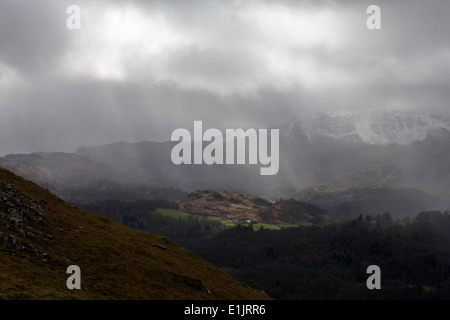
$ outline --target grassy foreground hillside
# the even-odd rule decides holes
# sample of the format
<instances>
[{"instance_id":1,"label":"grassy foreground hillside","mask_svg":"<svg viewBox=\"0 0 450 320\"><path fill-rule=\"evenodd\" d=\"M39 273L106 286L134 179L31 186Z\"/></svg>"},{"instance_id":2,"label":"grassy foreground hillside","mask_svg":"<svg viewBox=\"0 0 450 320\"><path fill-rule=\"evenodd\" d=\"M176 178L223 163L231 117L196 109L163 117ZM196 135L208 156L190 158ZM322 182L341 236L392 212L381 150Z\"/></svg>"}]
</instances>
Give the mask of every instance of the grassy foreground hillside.
<instances>
[{"instance_id":1,"label":"grassy foreground hillside","mask_svg":"<svg viewBox=\"0 0 450 320\"><path fill-rule=\"evenodd\" d=\"M248 287L193 253L174 244L166 237L138 231L123 226L111 220L74 207L33 183L23 179L4 169L0 169L0 299L267 299L267 296ZM81 290L69 290L66 285L66 280L70 276L66 271L69 265L78 265L81 270Z\"/></svg>"}]
</instances>

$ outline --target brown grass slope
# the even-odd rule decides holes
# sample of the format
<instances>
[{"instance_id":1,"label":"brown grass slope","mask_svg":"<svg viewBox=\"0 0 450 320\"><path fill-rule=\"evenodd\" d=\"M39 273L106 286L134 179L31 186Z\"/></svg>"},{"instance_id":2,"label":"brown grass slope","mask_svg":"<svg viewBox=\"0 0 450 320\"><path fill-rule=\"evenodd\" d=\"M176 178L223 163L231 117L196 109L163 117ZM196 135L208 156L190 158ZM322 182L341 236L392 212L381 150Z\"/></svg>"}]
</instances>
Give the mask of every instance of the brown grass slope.
<instances>
[{"instance_id":1,"label":"brown grass slope","mask_svg":"<svg viewBox=\"0 0 450 320\"><path fill-rule=\"evenodd\" d=\"M264 199L250 196L237 192L232 192L213 190L199 190L190 193L188 196L178 201L179 207L183 211L195 214L213 216L229 219L240 220L264 221L261 215L262 212L270 212L270 216L267 222L279 222L280 211L268 201Z\"/></svg>"},{"instance_id":2,"label":"brown grass slope","mask_svg":"<svg viewBox=\"0 0 450 320\"><path fill-rule=\"evenodd\" d=\"M179 299L267 299L267 296L248 287L189 251L178 246L165 237L129 229L109 219L76 208L33 183L22 178L4 169L0 169L0 299ZM81 290L68 290L65 282L69 276L66 272L68 265L78 265L81 269Z\"/></svg>"},{"instance_id":3,"label":"brown grass slope","mask_svg":"<svg viewBox=\"0 0 450 320\"><path fill-rule=\"evenodd\" d=\"M239 192L233 192L214 190L199 190L190 193L184 198L178 201L179 209L193 214L211 216L238 221L246 221L268 223L278 225L297 223L304 221L309 221L326 214L318 208L309 204L293 200L293 199L282 202L273 203L263 198L246 195Z\"/></svg>"}]
</instances>

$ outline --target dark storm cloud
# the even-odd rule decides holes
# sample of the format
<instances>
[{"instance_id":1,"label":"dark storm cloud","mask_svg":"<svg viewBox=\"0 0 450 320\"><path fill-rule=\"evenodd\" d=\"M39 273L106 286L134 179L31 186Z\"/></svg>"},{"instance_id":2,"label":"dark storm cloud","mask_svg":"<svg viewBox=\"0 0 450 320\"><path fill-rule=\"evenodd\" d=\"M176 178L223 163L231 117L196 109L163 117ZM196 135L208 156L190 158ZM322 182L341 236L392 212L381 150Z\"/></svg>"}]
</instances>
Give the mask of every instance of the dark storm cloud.
<instances>
[{"instance_id":1,"label":"dark storm cloud","mask_svg":"<svg viewBox=\"0 0 450 320\"><path fill-rule=\"evenodd\" d=\"M239 126L272 127L309 111L372 108L448 112L450 57L449 23L450 5L447 1L375 1L382 9L382 30L371 31L366 28L367 7L372 1L138 1L1 1L0 6L0 154L43 150L75 151L79 146L101 144L117 141L168 140L173 129L192 126L193 120L203 120L206 126L222 128ZM66 28L66 9L69 4L79 4L82 11L82 30L70 31Z\"/></svg>"},{"instance_id":2,"label":"dark storm cloud","mask_svg":"<svg viewBox=\"0 0 450 320\"><path fill-rule=\"evenodd\" d=\"M66 10L68 1L55 1L45 0L43 1L2 1L0 5L0 61L8 65L13 68L18 69L26 75L30 76L37 71L44 72L53 66L54 62L65 48L70 39L67 35L66 29L60 27L65 25L65 21L66 17L62 14Z\"/></svg>"}]
</instances>

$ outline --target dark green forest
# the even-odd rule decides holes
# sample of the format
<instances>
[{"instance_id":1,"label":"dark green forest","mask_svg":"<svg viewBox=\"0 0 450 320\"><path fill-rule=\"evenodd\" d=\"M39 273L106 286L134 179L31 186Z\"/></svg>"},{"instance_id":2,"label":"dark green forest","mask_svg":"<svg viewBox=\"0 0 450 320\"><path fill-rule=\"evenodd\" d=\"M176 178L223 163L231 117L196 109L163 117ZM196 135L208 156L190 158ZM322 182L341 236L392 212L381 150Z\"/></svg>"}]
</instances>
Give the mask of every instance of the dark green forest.
<instances>
[{"instance_id":1,"label":"dark green forest","mask_svg":"<svg viewBox=\"0 0 450 320\"><path fill-rule=\"evenodd\" d=\"M154 211L158 208L178 209L178 205L174 202L169 200L142 200L130 201L109 200L100 202L79 205L79 207L94 213L111 218L124 225L135 229L167 236L173 241L185 247L189 247L193 246L198 242L204 239L208 239L218 232L225 230L225 226L221 223L217 221L211 220L205 217L192 215L187 218L177 218L166 216Z\"/></svg>"},{"instance_id":2,"label":"dark green forest","mask_svg":"<svg viewBox=\"0 0 450 320\"><path fill-rule=\"evenodd\" d=\"M255 230L243 226L224 231L201 243L191 249L216 265L225 268L238 279L257 289L261 289L276 299L450 299L450 216L448 212L423 212L411 221L393 223L388 213L374 218L367 216L342 224L334 225L288 228L280 231L268 230ZM365 282L369 276L366 272L368 265L378 265L381 269L381 290L368 290Z\"/></svg>"},{"instance_id":3,"label":"dark green forest","mask_svg":"<svg viewBox=\"0 0 450 320\"><path fill-rule=\"evenodd\" d=\"M389 213L375 216L361 215L356 219L340 223L287 228L279 230L255 229L251 226L239 225L233 228L225 228L221 223L200 217L184 219L164 216L151 211L159 207L176 208L176 203L169 201L147 201L129 202L112 201L89 205L85 208L102 215L108 216L130 227L167 236L180 245L191 250L230 273L236 278L254 288L265 292L276 299L450 299L450 212L431 211L419 213L415 218L394 222ZM369 276L366 271L369 265L378 265L381 270L381 290L369 290L366 286L366 281Z\"/></svg>"}]
</instances>

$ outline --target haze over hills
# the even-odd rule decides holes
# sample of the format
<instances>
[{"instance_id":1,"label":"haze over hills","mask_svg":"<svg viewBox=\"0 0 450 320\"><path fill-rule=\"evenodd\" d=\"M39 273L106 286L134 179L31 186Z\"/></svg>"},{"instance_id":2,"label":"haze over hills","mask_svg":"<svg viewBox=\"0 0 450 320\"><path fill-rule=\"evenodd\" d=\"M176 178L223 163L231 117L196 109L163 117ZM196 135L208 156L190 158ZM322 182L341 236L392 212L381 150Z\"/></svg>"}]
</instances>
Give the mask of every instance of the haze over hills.
<instances>
[{"instance_id":1,"label":"haze over hills","mask_svg":"<svg viewBox=\"0 0 450 320\"><path fill-rule=\"evenodd\" d=\"M446 118L419 113L366 111L349 113L316 113L306 115L300 119L294 119L278 127L280 131L280 170L276 176L259 176L259 166L245 165L175 165L171 162L170 153L176 142L152 142L146 141L135 143L120 142L102 146L81 148L73 154L61 153L18 155L10 155L0 158L0 165L55 191L63 198L73 202L87 202L114 198L127 199L160 198L164 192L157 188L171 188L168 197L181 200L189 191L210 189L232 191L274 199L294 197L323 207L339 216L343 208L347 208L350 217L359 215L361 210L390 211L394 217L399 218L414 214L421 210L445 210L449 208L450 184L450 122Z\"/></svg>"}]
</instances>

